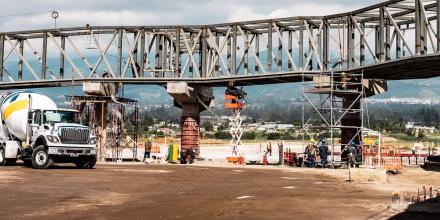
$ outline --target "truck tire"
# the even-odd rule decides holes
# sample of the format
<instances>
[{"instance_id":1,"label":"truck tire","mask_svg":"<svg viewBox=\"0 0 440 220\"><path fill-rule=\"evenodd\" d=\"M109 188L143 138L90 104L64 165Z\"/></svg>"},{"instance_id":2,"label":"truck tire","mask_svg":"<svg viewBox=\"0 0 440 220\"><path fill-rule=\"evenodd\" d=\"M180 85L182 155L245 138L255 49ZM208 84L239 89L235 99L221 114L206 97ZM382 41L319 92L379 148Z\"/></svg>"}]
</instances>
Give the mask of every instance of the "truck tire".
<instances>
[{"instance_id":1,"label":"truck tire","mask_svg":"<svg viewBox=\"0 0 440 220\"><path fill-rule=\"evenodd\" d=\"M5 150L3 146L0 146L0 166L5 166L7 162L5 156Z\"/></svg>"},{"instance_id":2,"label":"truck tire","mask_svg":"<svg viewBox=\"0 0 440 220\"><path fill-rule=\"evenodd\" d=\"M33 150L32 157L32 167L35 169L46 169L53 165L53 161L45 150L43 145L40 145Z\"/></svg>"},{"instance_id":3,"label":"truck tire","mask_svg":"<svg viewBox=\"0 0 440 220\"><path fill-rule=\"evenodd\" d=\"M96 156L91 156L93 157L89 157L78 159L75 163L76 167L80 169L92 169L95 165L97 161Z\"/></svg>"}]
</instances>

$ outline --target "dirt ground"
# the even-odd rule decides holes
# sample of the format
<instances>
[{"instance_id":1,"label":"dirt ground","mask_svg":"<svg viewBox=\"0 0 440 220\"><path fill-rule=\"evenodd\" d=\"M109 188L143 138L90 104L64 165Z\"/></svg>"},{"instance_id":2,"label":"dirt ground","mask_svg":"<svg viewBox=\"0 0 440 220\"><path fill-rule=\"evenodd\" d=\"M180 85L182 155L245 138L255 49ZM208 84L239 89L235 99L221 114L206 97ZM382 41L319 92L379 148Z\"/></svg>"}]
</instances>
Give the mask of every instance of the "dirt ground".
<instances>
[{"instance_id":1,"label":"dirt ground","mask_svg":"<svg viewBox=\"0 0 440 220\"><path fill-rule=\"evenodd\" d=\"M286 169L263 169L247 167L215 167L172 165L149 165L141 164L119 165L100 164L94 170L79 170L69 166L58 167L46 170L35 170L21 166L0 167L0 219L172 219L389 219L412 219L421 217L425 219L439 219L438 216L414 213L406 214L390 209L391 197L389 192L360 184L347 182L342 178L334 177L306 169L299 169L292 172Z\"/></svg>"}]
</instances>

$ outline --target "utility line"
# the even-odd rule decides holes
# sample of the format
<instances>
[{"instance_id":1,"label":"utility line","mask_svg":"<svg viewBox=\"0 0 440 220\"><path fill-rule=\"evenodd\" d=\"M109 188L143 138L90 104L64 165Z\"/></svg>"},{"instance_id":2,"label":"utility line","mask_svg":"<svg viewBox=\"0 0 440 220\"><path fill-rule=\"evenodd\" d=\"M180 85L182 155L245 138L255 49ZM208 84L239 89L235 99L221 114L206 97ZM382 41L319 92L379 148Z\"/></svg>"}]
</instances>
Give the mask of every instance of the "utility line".
<instances>
[{"instance_id":1,"label":"utility line","mask_svg":"<svg viewBox=\"0 0 440 220\"><path fill-rule=\"evenodd\" d=\"M49 10L51 11L46 11L32 12L24 13L14 14L4 15L0 15L0 18L14 17L23 16L33 15L37 14L50 13L55 11L53 10Z\"/></svg>"}]
</instances>

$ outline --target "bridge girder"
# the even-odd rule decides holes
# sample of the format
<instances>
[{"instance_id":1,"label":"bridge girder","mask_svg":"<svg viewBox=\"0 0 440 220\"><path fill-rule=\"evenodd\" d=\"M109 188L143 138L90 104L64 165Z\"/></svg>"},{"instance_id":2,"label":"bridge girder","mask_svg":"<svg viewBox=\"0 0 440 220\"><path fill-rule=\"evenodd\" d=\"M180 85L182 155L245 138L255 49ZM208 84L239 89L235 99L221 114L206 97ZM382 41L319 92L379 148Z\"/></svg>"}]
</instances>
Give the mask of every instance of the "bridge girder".
<instances>
[{"instance_id":1,"label":"bridge girder","mask_svg":"<svg viewBox=\"0 0 440 220\"><path fill-rule=\"evenodd\" d=\"M364 72L364 78L390 80L434 77L440 74L440 66L435 64L440 60L440 0L392 0L350 12L326 16L307 16L205 25L137 26L92 26L8 32L0 32L0 85L1 89L18 88L60 86L69 85L73 82L94 81L109 81L138 84L166 84L167 82L180 81L211 86L223 86L232 80L237 85L246 85L302 81L302 75L309 76L332 70L343 72ZM110 73L111 78L103 78L102 72Z\"/></svg>"}]
</instances>

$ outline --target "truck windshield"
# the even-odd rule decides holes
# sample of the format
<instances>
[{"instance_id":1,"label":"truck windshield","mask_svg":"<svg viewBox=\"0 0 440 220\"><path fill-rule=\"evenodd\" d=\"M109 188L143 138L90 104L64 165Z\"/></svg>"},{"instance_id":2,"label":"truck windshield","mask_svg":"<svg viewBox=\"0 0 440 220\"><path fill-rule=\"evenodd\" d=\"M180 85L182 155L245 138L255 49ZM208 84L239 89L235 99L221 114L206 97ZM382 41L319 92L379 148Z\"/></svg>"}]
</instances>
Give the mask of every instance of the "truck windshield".
<instances>
[{"instance_id":1,"label":"truck windshield","mask_svg":"<svg viewBox=\"0 0 440 220\"><path fill-rule=\"evenodd\" d=\"M79 123L79 120L76 119L79 117L76 117L77 112L71 111L63 111L46 110L43 114L43 122L44 124L55 123Z\"/></svg>"}]
</instances>

